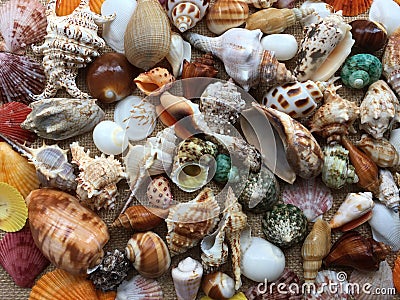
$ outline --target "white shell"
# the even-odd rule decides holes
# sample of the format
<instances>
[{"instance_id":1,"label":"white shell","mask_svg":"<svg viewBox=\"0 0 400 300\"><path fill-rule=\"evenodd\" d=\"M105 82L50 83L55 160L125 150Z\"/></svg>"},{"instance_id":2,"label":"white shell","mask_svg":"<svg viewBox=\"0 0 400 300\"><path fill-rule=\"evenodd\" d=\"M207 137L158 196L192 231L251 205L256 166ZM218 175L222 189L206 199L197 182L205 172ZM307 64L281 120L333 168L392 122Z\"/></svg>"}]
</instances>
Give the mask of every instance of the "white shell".
<instances>
[{"instance_id":1,"label":"white shell","mask_svg":"<svg viewBox=\"0 0 400 300\"><path fill-rule=\"evenodd\" d=\"M398 154L400 155L400 128L398 128L391 131L390 136L389 142L394 146Z\"/></svg>"},{"instance_id":2,"label":"white shell","mask_svg":"<svg viewBox=\"0 0 400 300\"><path fill-rule=\"evenodd\" d=\"M112 22L103 24L102 36L108 45L116 52L124 54L124 37L127 26L130 19L132 15L136 8L137 4L136 0L105 0L101 7L101 15L110 15L116 12L116 18Z\"/></svg>"},{"instance_id":3,"label":"white shell","mask_svg":"<svg viewBox=\"0 0 400 300\"><path fill-rule=\"evenodd\" d=\"M310 9L310 8L314 9L314 13L307 16L301 19L300 22L304 28L305 25L306 26L320 22L322 18L324 18L334 12L334 11L333 7L326 3L322 1L316 0L307 0L302 4L300 8L305 9Z\"/></svg>"},{"instance_id":4,"label":"white shell","mask_svg":"<svg viewBox=\"0 0 400 300\"><path fill-rule=\"evenodd\" d=\"M190 257L185 258L187 259L180 261L177 267L172 269L172 276L175 288L176 293L179 300L195 300L200 286L201 280L203 273L203 268L200 262L197 261Z\"/></svg>"},{"instance_id":5,"label":"white shell","mask_svg":"<svg viewBox=\"0 0 400 300\"><path fill-rule=\"evenodd\" d=\"M117 155L122 153L128 146L129 142L125 131L121 126L116 123L112 121L107 120L101 122L94 128L93 133L93 139L94 143L99 150L104 153L108 155Z\"/></svg>"},{"instance_id":6,"label":"white shell","mask_svg":"<svg viewBox=\"0 0 400 300\"><path fill-rule=\"evenodd\" d=\"M381 169L379 171L381 182L379 189L378 199L388 207L397 213L399 210L399 205L400 199L399 194L399 190L391 173L389 170Z\"/></svg>"},{"instance_id":7,"label":"white shell","mask_svg":"<svg viewBox=\"0 0 400 300\"><path fill-rule=\"evenodd\" d=\"M389 36L400 26L400 17L399 19L400 11L400 7L395 1L391 0L374 0L370 8L369 15L369 20L377 22L383 24Z\"/></svg>"},{"instance_id":8,"label":"white shell","mask_svg":"<svg viewBox=\"0 0 400 300\"><path fill-rule=\"evenodd\" d=\"M114 121L126 130L126 134L129 140L136 141L142 140L150 135L154 131L156 124L156 119L157 117L155 107L154 105L148 102L137 96L129 96L124 99L118 102L115 108L114 115Z\"/></svg>"},{"instance_id":9,"label":"white shell","mask_svg":"<svg viewBox=\"0 0 400 300\"><path fill-rule=\"evenodd\" d=\"M171 35L171 40L170 49L168 54L166 58L172 67L174 76L177 77L181 76L183 67L183 60L190 62L191 58L191 47L190 43L186 42L182 38L178 33L172 32Z\"/></svg>"},{"instance_id":10,"label":"white shell","mask_svg":"<svg viewBox=\"0 0 400 300\"><path fill-rule=\"evenodd\" d=\"M141 276L142 275L137 275L128 281L124 281L118 286L117 290L117 294L115 300L136 300L140 299L155 300L160 300L164 299L162 290L160 284L156 281L151 279L147 279Z\"/></svg>"},{"instance_id":11,"label":"white shell","mask_svg":"<svg viewBox=\"0 0 400 300\"><path fill-rule=\"evenodd\" d=\"M391 247L392 251L396 251L396 252L400 250L400 222L399 215L388 208L383 204L376 202L373 209L372 218L368 222L371 227L372 231L373 239L379 242L382 242Z\"/></svg>"},{"instance_id":12,"label":"white shell","mask_svg":"<svg viewBox=\"0 0 400 300\"><path fill-rule=\"evenodd\" d=\"M373 209L374 205L373 197L371 192L360 192L358 193L349 193L331 220L330 223L331 228L337 228L342 226L349 222L358 218Z\"/></svg>"},{"instance_id":13,"label":"white shell","mask_svg":"<svg viewBox=\"0 0 400 300\"><path fill-rule=\"evenodd\" d=\"M166 7L167 12L170 19L174 25L178 28L180 32L184 32L189 29L194 27L205 15L210 2L206 0L167 0Z\"/></svg>"},{"instance_id":14,"label":"white shell","mask_svg":"<svg viewBox=\"0 0 400 300\"><path fill-rule=\"evenodd\" d=\"M296 55L298 49L298 45L296 40L294 36L289 34L271 34L267 35L261 39L261 44L265 50L274 51L275 56L278 60L283 61L289 60Z\"/></svg>"}]
</instances>

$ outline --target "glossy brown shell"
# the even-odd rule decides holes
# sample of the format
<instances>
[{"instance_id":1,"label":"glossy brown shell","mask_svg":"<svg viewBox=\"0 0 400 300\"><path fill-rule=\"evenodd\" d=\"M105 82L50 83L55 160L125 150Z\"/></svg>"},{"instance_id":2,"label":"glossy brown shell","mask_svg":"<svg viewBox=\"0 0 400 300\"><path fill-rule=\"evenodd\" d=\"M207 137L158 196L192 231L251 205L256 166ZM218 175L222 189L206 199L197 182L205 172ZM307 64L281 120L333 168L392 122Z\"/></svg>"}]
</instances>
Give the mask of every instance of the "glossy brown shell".
<instances>
[{"instance_id":1,"label":"glossy brown shell","mask_svg":"<svg viewBox=\"0 0 400 300\"><path fill-rule=\"evenodd\" d=\"M353 39L355 40L355 46L359 47L370 52L378 51L383 48L387 40L387 33L385 28L380 24L372 21L366 20L355 20L350 23L352 27L351 31Z\"/></svg>"}]
</instances>

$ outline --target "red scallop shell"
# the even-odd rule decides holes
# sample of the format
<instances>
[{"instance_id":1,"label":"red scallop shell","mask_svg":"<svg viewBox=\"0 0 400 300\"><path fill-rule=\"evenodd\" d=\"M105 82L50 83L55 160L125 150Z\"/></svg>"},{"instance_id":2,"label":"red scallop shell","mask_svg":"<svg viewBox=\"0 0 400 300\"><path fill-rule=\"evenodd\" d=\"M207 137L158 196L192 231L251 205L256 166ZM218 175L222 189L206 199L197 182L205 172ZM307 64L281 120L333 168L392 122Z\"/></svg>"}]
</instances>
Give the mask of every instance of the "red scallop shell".
<instances>
[{"instance_id":1,"label":"red scallop shell","mask_svg":"<svg viewBox=\"0 0 400 300\"><path fill-rule=\"evenodd\" d=\"M356 16L361 14L365 12L369 9L372 4L373 0L324 0L327 4L331 5L334 9L336 11L342 10L343 14L343 16Z\"/></svg>"}]
</instances>

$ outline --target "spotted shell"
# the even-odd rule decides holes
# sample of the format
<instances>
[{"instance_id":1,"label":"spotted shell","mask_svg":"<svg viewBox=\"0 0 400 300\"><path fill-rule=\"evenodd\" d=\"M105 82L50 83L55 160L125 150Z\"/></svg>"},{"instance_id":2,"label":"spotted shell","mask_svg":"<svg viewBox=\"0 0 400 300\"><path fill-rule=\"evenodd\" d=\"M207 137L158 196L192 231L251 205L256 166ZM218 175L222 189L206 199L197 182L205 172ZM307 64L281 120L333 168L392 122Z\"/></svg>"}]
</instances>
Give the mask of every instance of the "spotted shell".
<instances>
[{"instance_id":1,"label":"spotted shell","mask_svg":"<svg viewBox=\"0 0 400 300\"><path fill-rule=\"evenodd\" d=\"M156 67L144 73L139 74L139 76L134 79L134 81L139 90L140 90L147 95L151 94L165 85L174 81L175 81L174 75L170 74L168 70L164 68Z\"/></svg>"}]
</instances>

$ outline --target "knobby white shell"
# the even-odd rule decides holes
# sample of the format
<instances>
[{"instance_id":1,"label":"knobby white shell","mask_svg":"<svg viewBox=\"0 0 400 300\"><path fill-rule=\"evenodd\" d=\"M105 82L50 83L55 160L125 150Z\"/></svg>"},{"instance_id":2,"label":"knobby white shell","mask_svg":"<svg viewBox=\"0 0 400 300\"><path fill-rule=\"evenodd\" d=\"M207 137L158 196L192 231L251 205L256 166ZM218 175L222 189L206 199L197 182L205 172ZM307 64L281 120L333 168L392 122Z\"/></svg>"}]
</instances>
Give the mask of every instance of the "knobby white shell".
<instances>
[{"instance_id":1,"label":"knobby white shell","mask_svg":"<svg viewBox=\"0 0 400 300\"><path fill-rule=\"evenodd\" d=\"M122 153L128 146L129 142L125 131L121 126L116 123L112 121L106 120L108 121L103 121L98 124L94 129L93 134L93 139L94 143L99 150L104 153L108 155L117 155Z\"/></svg>"},{"instance_id":2,"label":"knobby white shell","mask_svg":"<svg viewBox=\"0 0 400 300\"><path fill-rule=\"evenodd\" d=\"M380 168L379 173L379 174L381 182L379 188L379 190L378 199L383 203L389 208L393 210L394 212L398 213L399 209L400 196L399 195L399 190L391 173L389 170L381 169Z\"/></svg>"},{"instance_id":3,"label":"knobby white shell","mask_svg":"<svg viewBox=\"0 0 400 300\"><path fill-rule=\"evenodd\" d=\"M307 27L313 24L320 22L321 20L329 15L334 12L334 10L332 6L322 1L316 0L307 0L302 4L300 8L305 9L310 9L310 8L314 9L314 13L307 16L300 20L300 21L302 25Z\"/></svg>"},{"instance_id":4,"label":"knobby white shell","mask_svg":"<svg viewBox=\"0 0 400 300\"><path fill-rule=\"evenodd\" d=\"M261 39L261 44L265 50L273 51L275 53L275 57L280 61L290 60L292 58L296 55L298 49L298 45L296 40L294 36L289 34L271 34L266 36Z\"/></svg>"},{"instance_id":5,"label":"knobby white shell","mask_svg":"<svg viewBox=\"0 0 400 300\"><path fill-rule=\"evenodd\" d=\"M176 293L179 300L195 300L200 286L201 280L203 273L203 268L200 262L188 256L185 260L180 261L177 267L172 269L172 276L175 288Z\"/></svg>"}]
</instances>

